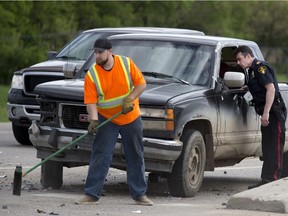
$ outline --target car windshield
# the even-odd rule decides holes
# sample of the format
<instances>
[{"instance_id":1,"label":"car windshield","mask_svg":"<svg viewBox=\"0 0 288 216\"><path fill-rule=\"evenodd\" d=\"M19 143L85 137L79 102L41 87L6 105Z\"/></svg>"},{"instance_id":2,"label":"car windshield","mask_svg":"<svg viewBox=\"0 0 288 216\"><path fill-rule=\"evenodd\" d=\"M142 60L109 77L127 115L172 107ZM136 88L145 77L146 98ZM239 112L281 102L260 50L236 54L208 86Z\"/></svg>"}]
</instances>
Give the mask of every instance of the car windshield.
<instances>
[{"instance_id":1,"label":"car windshield","mask_svg":"<svg viewBox=\"0 0 288 216\"><path fill-rule=\"evenodd\" d=\"M58 59L63 59L68 60L66 59L75 60L85 60L91 55L92 51L91 49L96 39L100 37L106 37L111 35L113 33L97 32L84 32L86 33L82 33L77 36L69 43L57 54L55 58Z\"/></svg>"},{"instance_id":2,"label":"car windshield","mask_svg":"<svg viewBox=\"0 0 288 216\"><path fill-rule=\"evenodd\" d=\"M139 40L135 41L131 40L112 40L113 53L115 54L127 56L131 57L136 64L146 77L150 79L163 79L171 77L176 78L175 81L180 80L184 81L183 84L187 83L195 85L208 85L211 74L213 51L214 50L212 46L199 44L167 41L161 41ZM80 77L84 78L86 72L95 61L95 57L93 53L88 62L87 61L84 65L83 71ZM168 76L163 76L164 73Z\"/></svg>"}]
</instances>

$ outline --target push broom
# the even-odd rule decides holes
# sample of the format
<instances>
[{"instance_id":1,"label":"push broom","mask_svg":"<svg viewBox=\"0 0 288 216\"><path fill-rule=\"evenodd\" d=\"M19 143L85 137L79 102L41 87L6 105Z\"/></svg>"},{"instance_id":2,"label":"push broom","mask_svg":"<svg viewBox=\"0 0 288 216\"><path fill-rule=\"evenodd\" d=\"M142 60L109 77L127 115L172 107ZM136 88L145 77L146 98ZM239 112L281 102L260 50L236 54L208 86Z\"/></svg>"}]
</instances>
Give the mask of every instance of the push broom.
<instances>
[{"instance_id":1,"label":"push broom","mask_svg":"<svg viewBox=\"0 0 288 216\"><path fill-rule=\"evenodd\" d=\"M22 172L22 167L21 165L17 165L14 173L13 188L13 195L17 195L19 196L21 195L22 181L22 177L24 177L29 173L52 158L58 155L66 149L71 146L75 144L84 138L89 134L87 133L85 133L73 141L69 143L68 144L49 156L45 159L35 165L26 171L27 172ZM116 114L103 122L96 127L96 129L98 129L104 125L109 122L113 119L120 115L123 112L120 112Z\"/></svg>"}]
</instances>

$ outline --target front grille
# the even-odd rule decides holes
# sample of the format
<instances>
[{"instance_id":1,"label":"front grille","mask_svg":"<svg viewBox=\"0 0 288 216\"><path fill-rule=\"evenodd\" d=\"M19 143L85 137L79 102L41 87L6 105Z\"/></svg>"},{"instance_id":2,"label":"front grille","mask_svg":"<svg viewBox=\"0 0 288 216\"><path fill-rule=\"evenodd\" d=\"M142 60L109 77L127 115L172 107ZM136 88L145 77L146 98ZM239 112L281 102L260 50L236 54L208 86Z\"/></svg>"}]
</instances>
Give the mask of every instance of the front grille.
<instances>
[{"instance_id":1,"label":"front grille","mask_svg":"<svg viewBox=\"0 0 288 216\"><path fill-rule=\"evenodd\" d=\"M61 77L59 72L57 75L53 75L38 74L32 73L30 74L25 74L24 77L24 88L25 94L30 95L35 95L33 92L35 87L39 84L46 82L58 80L61 80L65 78L62 75Z\"/></svg>"},{"instance_id":2,"label":"front grille","mask_svg":"<svg viewBox=\"0 0 288 216\"><path fill-rule=\"evenodd\" d=\"M87 129L89 124L88 118L88 114L85 105L64 105L66 104L62 105L62 118L63 124L65 128L76 129Z\"/></svg>"},{"instance_id":3,"label":"front grille","mask_svg":"<svg viewBox=\"0 0 288 216\"><path fill-rule=\"evenodd\" d=\"M57 116L57 103L53 101L48 101L39 97L38 96L37 100L40 105L40 109L39 113L41 114L40 121L40 125L43 125L53 127L58 126L59 124Z\"/></svg>"}]
</instances>

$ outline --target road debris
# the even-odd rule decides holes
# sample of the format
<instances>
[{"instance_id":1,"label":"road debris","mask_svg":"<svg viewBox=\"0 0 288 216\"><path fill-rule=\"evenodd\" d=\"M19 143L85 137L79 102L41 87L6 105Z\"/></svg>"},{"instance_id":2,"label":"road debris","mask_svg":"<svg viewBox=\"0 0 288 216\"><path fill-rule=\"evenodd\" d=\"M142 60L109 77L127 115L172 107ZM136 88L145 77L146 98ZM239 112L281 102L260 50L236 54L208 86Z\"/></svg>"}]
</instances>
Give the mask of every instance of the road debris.
<instances>
[{"instance_id":1,"label":"road debris","mask_svg":"<svg viewBox=\"0 0 288 216\"><path fill-rule=\"evenodd\" d=\"M46 214L46 212L42 210L38 209L36 211L37 213L41 213Z\"/></svg>"},{"instance_id":2,"label":"road debris","mask_svg":"<svg viewBox=\"0 0 288 216\"><path fill-rule=\"evenodd\" d=\"M22 186L22 190L29 190L27 191L34 190L39 190L37 186L37 184L34 184L28 181L25 181L24 179Z\"/></svg>"}]
</instances>

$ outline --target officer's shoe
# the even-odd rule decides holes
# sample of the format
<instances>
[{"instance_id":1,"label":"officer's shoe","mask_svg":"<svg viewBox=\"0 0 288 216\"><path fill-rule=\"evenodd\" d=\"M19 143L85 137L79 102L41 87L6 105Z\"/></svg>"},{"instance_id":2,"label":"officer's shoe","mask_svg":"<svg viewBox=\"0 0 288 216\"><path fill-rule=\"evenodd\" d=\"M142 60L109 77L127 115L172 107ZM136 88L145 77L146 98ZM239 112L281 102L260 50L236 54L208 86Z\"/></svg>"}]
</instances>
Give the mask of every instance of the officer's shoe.
<instances>
[{"instance_id":1,"label":"officer's shoe","mask_svg":"<svg viewBox=\"0 0 288 216\"><path fill-rule=\"evenodd\" d=\"M248 186L248 189L252 189L263 185L269 183L270 181L266 179L262 179L260 182L254 185Z\"/></svg>"}]
</instances>

